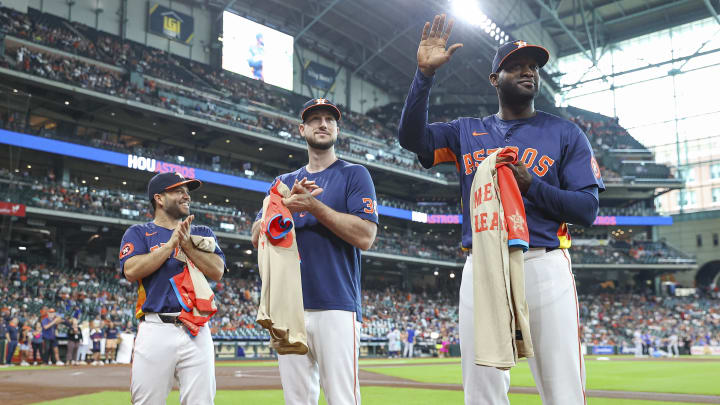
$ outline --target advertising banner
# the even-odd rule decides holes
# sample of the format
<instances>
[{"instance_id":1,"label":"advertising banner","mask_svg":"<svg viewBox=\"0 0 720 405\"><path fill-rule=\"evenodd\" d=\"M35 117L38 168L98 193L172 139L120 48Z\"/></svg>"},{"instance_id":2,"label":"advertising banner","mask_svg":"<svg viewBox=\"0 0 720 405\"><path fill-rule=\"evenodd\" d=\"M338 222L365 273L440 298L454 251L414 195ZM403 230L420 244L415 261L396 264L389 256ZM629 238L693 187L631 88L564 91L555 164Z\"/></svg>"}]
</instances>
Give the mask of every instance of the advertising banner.
<instances>
[{"instance_id":1,"label":"advertising banner","mask_svg":"<svg viewBox=\"0 0 720 405\"><path fill-rule=\"evenodd\" d=\"M148 31L155 34L167 37L174 40L188 44L191 42L194 35L194 22L193 17L185 14L174 11L158 4L151 4L149 8L148 23Z\"/></svg>"},{"instance_id":2,"label":"advertising banner","mask_svg":"<svg viewBox=\"0 0 720 405\"><path fill-rule=\"evenodd\" d=\"M12 216L21 217L25 217L26 213L26 207L24 204L5 202L0 202L0 215Z\"/></svg>"}]
</instances>

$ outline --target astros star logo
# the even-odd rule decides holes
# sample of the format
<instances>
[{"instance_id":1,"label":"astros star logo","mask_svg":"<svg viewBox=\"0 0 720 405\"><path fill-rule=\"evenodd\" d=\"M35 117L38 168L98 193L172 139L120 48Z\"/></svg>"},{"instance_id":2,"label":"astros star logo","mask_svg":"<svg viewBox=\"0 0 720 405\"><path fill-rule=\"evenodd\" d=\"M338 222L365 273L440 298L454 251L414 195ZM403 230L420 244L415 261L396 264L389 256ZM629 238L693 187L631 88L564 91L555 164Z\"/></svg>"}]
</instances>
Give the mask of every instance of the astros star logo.
<instances>
[{"instance_id":1,"label":"astros star logo","mask_svg":"<svg viewBox=\"0 0 720 405\"><path fill-rule=\"evenodd\" d=\"M517 212L507 218L512 222L512 226L514 231L522 232L525 221L522 215L521 215L516 211Z\"/></svg>"},{"instance_id":2,"label":"astros star logo","mask_svg":"<svg viewBox=\"0 0 720 405\"><path fill-rule=\"evenodd\" d=\"M524 47L528 45L525 41L517 41L516 40L515 45L517 45L519 49L520 48Z\"/></svg>"},{"instance_id":3,"label":"astros star logo","mask_svg":"<svg viewBox=\"0 0 720 405\"><path fill-rule=\"evenodd\" d=\"M326 104L327 102L327 100L322 98L316 100L316 104Z\"/></svg>"}]
</instances>

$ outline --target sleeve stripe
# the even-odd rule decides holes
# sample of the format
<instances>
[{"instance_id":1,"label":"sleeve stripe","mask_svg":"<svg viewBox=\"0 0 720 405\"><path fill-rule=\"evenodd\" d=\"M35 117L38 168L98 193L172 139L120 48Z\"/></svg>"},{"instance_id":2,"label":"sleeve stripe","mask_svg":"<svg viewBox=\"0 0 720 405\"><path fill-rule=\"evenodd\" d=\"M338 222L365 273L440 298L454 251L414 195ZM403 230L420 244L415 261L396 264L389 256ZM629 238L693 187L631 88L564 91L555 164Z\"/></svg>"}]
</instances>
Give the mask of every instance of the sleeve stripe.
<instances>
[{"instance_id":1,"label":"sleeve stripe","mask_svg":"<svg viewBox=\"0 0 720 405\"><path fill-rule=\"evenodd\" d=\"M508 241L508 246L511 247L516 247L518 246L523 248L523 252L527 252L528 248L529 250L529 245L527 241L520 239L512 239Z\"/></svg>"},{"instance_id":2,"label":"sleeve stripe","mask_svg":"<svg viewBox=\"0 0 720 405\"><path fill-rule=\"evenodd\" d=\"M444 148L439 148L434 151L434 157L433 166L441 163L448 162L455 162L456 167L459 173L460 169L460 165L455 154L448 146Z\"/></svg>"}]
</instances>

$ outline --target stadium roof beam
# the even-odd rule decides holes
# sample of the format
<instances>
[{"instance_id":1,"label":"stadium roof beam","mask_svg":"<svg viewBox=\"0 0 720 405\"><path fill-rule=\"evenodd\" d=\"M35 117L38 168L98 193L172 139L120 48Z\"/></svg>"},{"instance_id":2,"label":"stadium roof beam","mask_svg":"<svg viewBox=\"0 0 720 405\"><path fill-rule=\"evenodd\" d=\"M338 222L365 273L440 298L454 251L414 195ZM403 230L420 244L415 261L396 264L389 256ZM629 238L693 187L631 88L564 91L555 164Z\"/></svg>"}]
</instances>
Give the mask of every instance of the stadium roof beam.
<instances>
[{"instance_id":1,"label":"stadium roof beam","mask_svg":"<svg viewBox=\"0 0 720 405\"><path fill-rule=\"evenodd\" d=\"M608 20L603 23L606 25L615 24L646 15L652 13L661 11L687 3L694 1L695 0L680 0L653 7L647 8L643 10L637 12L624 15L624 16L613 19Z\"/></svg>"},{"instance_id":2,"label":"stadium roof beam","mask_svg":"<svg viewBox=\"0 0 720 405\"><path fill-rule=\"evenodd\" d=\"M222 19L224 10L225 11L230 11L230 8L235 4L237 0L229 0L223 7L221 12L218 13L218 17L216 18L216 22L218 22Z\"/></svg>"},{"instance_id":3,"label":"stadium roof beam","mask_svg":"<svg viewBox=\"0 0 720 405\"><path fill-rule=\"evenodd\" d=\"M720 24L720 18L717 13L717 12L712 5L709 0L704 0L706 6L713 16L718 23Z\"/></svg>"},{"instance_id":4,"label":"stadium roof beam","mask_svg":"<svg viewBox=\"0 0 720 405\"><path fill-rule=\"evenodd\" d=\"M355 69L351 74L356 74L371 61L377 56L381 53L389 46L399 38L406 34L410 30L415 27L415 24L409 24L406 28L395 34L392 38L387 41L376 50L373 54L366 58L364 62Z\"/></svg>"},{"instance_id":5,"label":"stadium roof beam","mask_svg":"<svg viewBox=\"0 0 720 405\"><path fill-rule=\"evenodd\" d=\"M344 0L332 0L334 1L330 4L322 11L307 25L295 36L296 42L300 38L314 25L328 12L336 5Z\"/></svg>"},{"instance_id":6,"label":"stadium roof beam","mask_svg":"<svg viewBox=\"0 0 720 405\"><path fill-rule=\"evenodd\" d=\"M543 0L535 0L541 7L543 9L551 15L563 30L571 39L575 44L580 51L593 63L593 67L597 65L597 62L592 55L590 55L574 34L568 28L562 21L562 20L558 15L557 11L548 6ZM589 42L593 41L589 38Z\"/></svg>"}]
</instances>

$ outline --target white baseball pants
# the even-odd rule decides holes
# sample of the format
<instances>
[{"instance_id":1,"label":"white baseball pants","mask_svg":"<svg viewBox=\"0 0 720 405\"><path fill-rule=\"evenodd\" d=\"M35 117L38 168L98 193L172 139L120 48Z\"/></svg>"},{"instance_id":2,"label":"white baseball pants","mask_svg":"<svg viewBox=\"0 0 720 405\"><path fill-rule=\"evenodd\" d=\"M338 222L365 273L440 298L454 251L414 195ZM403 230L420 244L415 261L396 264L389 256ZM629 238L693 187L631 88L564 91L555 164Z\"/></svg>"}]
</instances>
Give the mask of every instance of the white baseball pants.
<instances>
[{"instance_id":1,"label":"white baseball pants","mask_svg":"<svg viewBox=\"0 0 720 405\"><path fill-rule=\"evenodd\" d=\"M535 357L528 360L534 379L543 403L547 405L575 405L586 404L584 359L581 351L579 333L579 315L576 291L569 254L564 248L547 252L543 249L530 249L525 255L525 289L530 317L530 326ZM508 394L510 383L510 372L474 364L473 291L473 269L472 256L468 256L464 267L460 290L459 325L465 404L509 405Z\"/></svg>"},{"instance_id":2,"label":"white baseball pants","mask_svg":"<svg viewBox=\"0 0 720 405\"><path fill-rule=\"evenodd\" d=\"M209 327L207 323L194 338L188 334L185 327L161 322L157 314L146 314L144 322L140 322L133 350L131 374L131 402L135 405L152 405L165 404L168 395L177 379L180 391L180 404L185 405L213 405L216 389L214 358L214 348Z\"/></svg>"},{"instance_id":3,"label":"white baseball pants","mask_svg":"<svg viewBox=\"0 0 720 405\"><path fill-rule=\"evenodd\" d=\"M309 352L304 355L278 355L279 367L285 402L289 405L318 405L320 388L324 391L328 405L357 405L361 403L358 372L358 362L360 339L360 325L354 312L335 310L305 310L305 319Z\"/></svg>"},{"instance_id":4,"label":"white baseball pants","mask_svg":"<svg viewBox=\"0 0 720 405\"><path fill-rule=\"evenodd\" d=\"M404 357L412 358L414 354L414 342L405 342L405 347L404 351L403 356Z\"/></svg>"}]
</instances>

